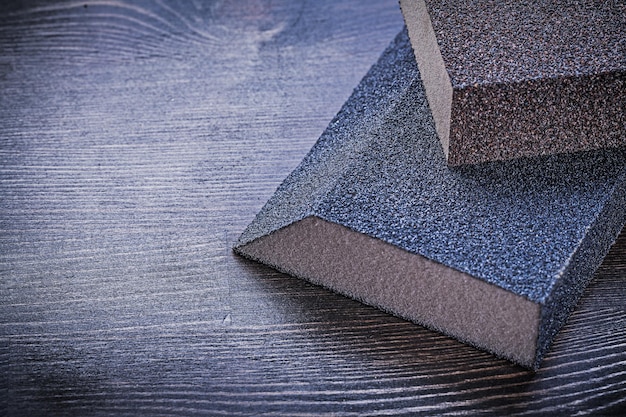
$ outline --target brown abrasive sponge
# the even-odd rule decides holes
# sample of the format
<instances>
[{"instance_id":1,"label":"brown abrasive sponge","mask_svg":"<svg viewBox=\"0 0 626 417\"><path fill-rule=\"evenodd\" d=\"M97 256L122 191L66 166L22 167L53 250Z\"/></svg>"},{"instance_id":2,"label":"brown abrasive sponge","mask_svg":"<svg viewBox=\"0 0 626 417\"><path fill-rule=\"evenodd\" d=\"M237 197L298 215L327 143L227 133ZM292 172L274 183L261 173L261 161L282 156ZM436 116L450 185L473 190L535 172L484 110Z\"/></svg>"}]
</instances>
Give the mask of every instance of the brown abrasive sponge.
<instances>
[{"instance_id":1,"label":"brown abrasive sponge","mask_svg":"<svg viewBox=\"0 0 626 417\"><path fill-rule=\"evenodd\" d=\"M439 138L450 165L456 165L529 156L626 146L626 11L619 1L569 0L548 1L488 0L457 1L419 0L399 0L421 74Z\"/></svg>"},{"instance_id":2,"label":"brown abrasive sponge","mask_svg":"<svg viewBox=\"0 0 626 417\"><path fill-rule=\"evenodd\" d=\"M303 161L286 179L241 236L233 250L242 255L441 332L530 368L536 369L551 343L624 224L626 207L626 151L613 149L527 158L450 168L445 160L406 30L401 32L361 82Z\"/></svg>"}]
</instances>

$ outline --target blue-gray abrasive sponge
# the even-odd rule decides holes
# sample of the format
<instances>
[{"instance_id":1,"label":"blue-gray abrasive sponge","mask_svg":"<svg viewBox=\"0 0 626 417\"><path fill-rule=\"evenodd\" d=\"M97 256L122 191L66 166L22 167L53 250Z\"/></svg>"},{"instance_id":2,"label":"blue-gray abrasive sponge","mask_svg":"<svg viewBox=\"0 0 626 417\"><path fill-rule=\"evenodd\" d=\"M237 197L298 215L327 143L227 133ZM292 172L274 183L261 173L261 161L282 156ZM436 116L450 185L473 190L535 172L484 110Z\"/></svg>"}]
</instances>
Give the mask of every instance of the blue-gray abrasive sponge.
<instances>
[{"instance_id":1,"label":"blue-gray abrasive sponge","mask_svg":"<svg viewBox=\"0 0 626 417\"><path fill-rule=\"evenodd\" d=\"M450 168L440 146L412 48L405 27L370 70L299 166L289 175L241 236L234 249L237 253L430 328L535 370L624 224L626 204L626 151L613 149L528 158Z\"/></svg>"},{"instance_id":2,"label":"blue-gray abrasive sponge","mask_svg":"<svg viewBox=\"0 0 626 417\"><path fill-rule=\"evenodd\" d=\"M413 46L439 136L450 165L456 165L529 156L626 146L626 10L623 2L587 0L475 0L469 1L399 0Z\"/></svg>"}]
</instances>

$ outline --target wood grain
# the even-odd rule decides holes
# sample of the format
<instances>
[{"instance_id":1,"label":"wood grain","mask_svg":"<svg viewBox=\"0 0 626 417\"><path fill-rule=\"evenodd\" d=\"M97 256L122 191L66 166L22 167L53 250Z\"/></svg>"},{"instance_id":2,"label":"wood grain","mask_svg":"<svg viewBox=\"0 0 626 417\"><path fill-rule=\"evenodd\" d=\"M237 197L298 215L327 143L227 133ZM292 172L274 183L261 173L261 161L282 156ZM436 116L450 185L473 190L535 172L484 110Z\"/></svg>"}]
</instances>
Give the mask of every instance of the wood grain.
<instances>
[{"instance_id":1,"label":"wood grain","mask_svg":"<svg viewBox=\"0 0 626 417\"><path fill-rule=\"evenodd\" d=\"M483 413L488 414L620 414L626 407L626 230L620 237L536 375L442 336L233 255L231 245L285 176L296 166L369 68L403 25L396 1L277 1L247 0L240 2L108 1L78 2L15 1L0 5L0 373L3 415L386 415Z\"/></svg>"}]
</instances>

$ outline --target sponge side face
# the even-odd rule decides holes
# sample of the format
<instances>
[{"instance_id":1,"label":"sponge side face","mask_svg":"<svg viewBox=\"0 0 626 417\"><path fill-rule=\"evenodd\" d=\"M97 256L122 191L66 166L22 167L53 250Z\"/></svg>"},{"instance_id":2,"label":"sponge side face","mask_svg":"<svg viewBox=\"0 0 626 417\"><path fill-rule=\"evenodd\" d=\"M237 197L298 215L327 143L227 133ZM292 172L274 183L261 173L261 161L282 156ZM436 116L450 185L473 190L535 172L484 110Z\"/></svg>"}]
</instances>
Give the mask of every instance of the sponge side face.
<instances>
[{"instance_id":1,"label":"sponge side face","mask_svg":"<svg viewBox=\"0 0 626 417\"><path fill-rule=\"evenodd\" d=\"M496 286L397 247L334 223L311 216L246 245L242 252L246 256L344 295L451 336L459 340L531 368L535 361L541 305Z\"/></svg>"},{"instance_id":2,"label":"sponge side face","mask_svg":"<svg viewBox=\"0 0 626 417\"><path fill-rule=\"evenodd\" d=\"M425 82L429 103L436 120L445 114L441 103L450 103L449 121L438 123L438 134L450 165L455 165L626 146L626 113L623 108L626 92L626 57L624 53L626 34L626 15L618 2L574 1L543 1L531 2L483 0L468 2L443 2L428 0L400 0L417 60ZM429 79L448 79L447 88L429 88Z\"/></svg>"},{"instance_id":3,"label":"sponge side face","mask_svg":"<svg viewBox=\"0 0 626 417\"><path fill-rule=\"evenodd\" d=\"M586 76L571 76L509 83L463 87L454 90L451 113L448 164L457 165L497 160L507 160L522 157L568 153L606 148L614 148L626 145L626 72L610 72Z\"/></svg>"},{"instance_id":4,"label":"sponge side face","mask_svg":"<svg viewBox=\"0 0 626 417\"><path fill-rule=\"evenodd\" d=\"M405 19L420 73L438 136L445 154L449 159L450 135L450 128L453 94L453 88L437 40L427 7L423 0L400 0L400 5Z\"/></svg>"}]
</instances>

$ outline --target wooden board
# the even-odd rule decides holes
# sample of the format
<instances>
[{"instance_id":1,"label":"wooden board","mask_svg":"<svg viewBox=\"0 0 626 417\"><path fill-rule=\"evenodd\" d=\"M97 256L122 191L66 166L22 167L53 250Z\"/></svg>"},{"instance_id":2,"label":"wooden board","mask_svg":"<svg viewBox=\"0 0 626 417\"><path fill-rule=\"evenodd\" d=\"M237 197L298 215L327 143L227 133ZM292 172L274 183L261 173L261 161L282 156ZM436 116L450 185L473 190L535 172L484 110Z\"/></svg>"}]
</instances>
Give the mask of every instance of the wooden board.
<instances>
[{"instance_id":1,"label":"wooden board","mask_svg":"<svg viewBox=\"0 0 626 417\"><path fill-rule=\"evenodd\" d=\"M230 247L283 178L297 165L371 65L403 25L396 1L322 1L316 2L247 0L240 2L57 2L14 2L0 6L0 318L0 406L9 415L378 415L483 411L494 415L566 412L617 413L626 409L626 230L622 234L536 375L412 324L235 256Z\"/></svg>"}]
</instances>

